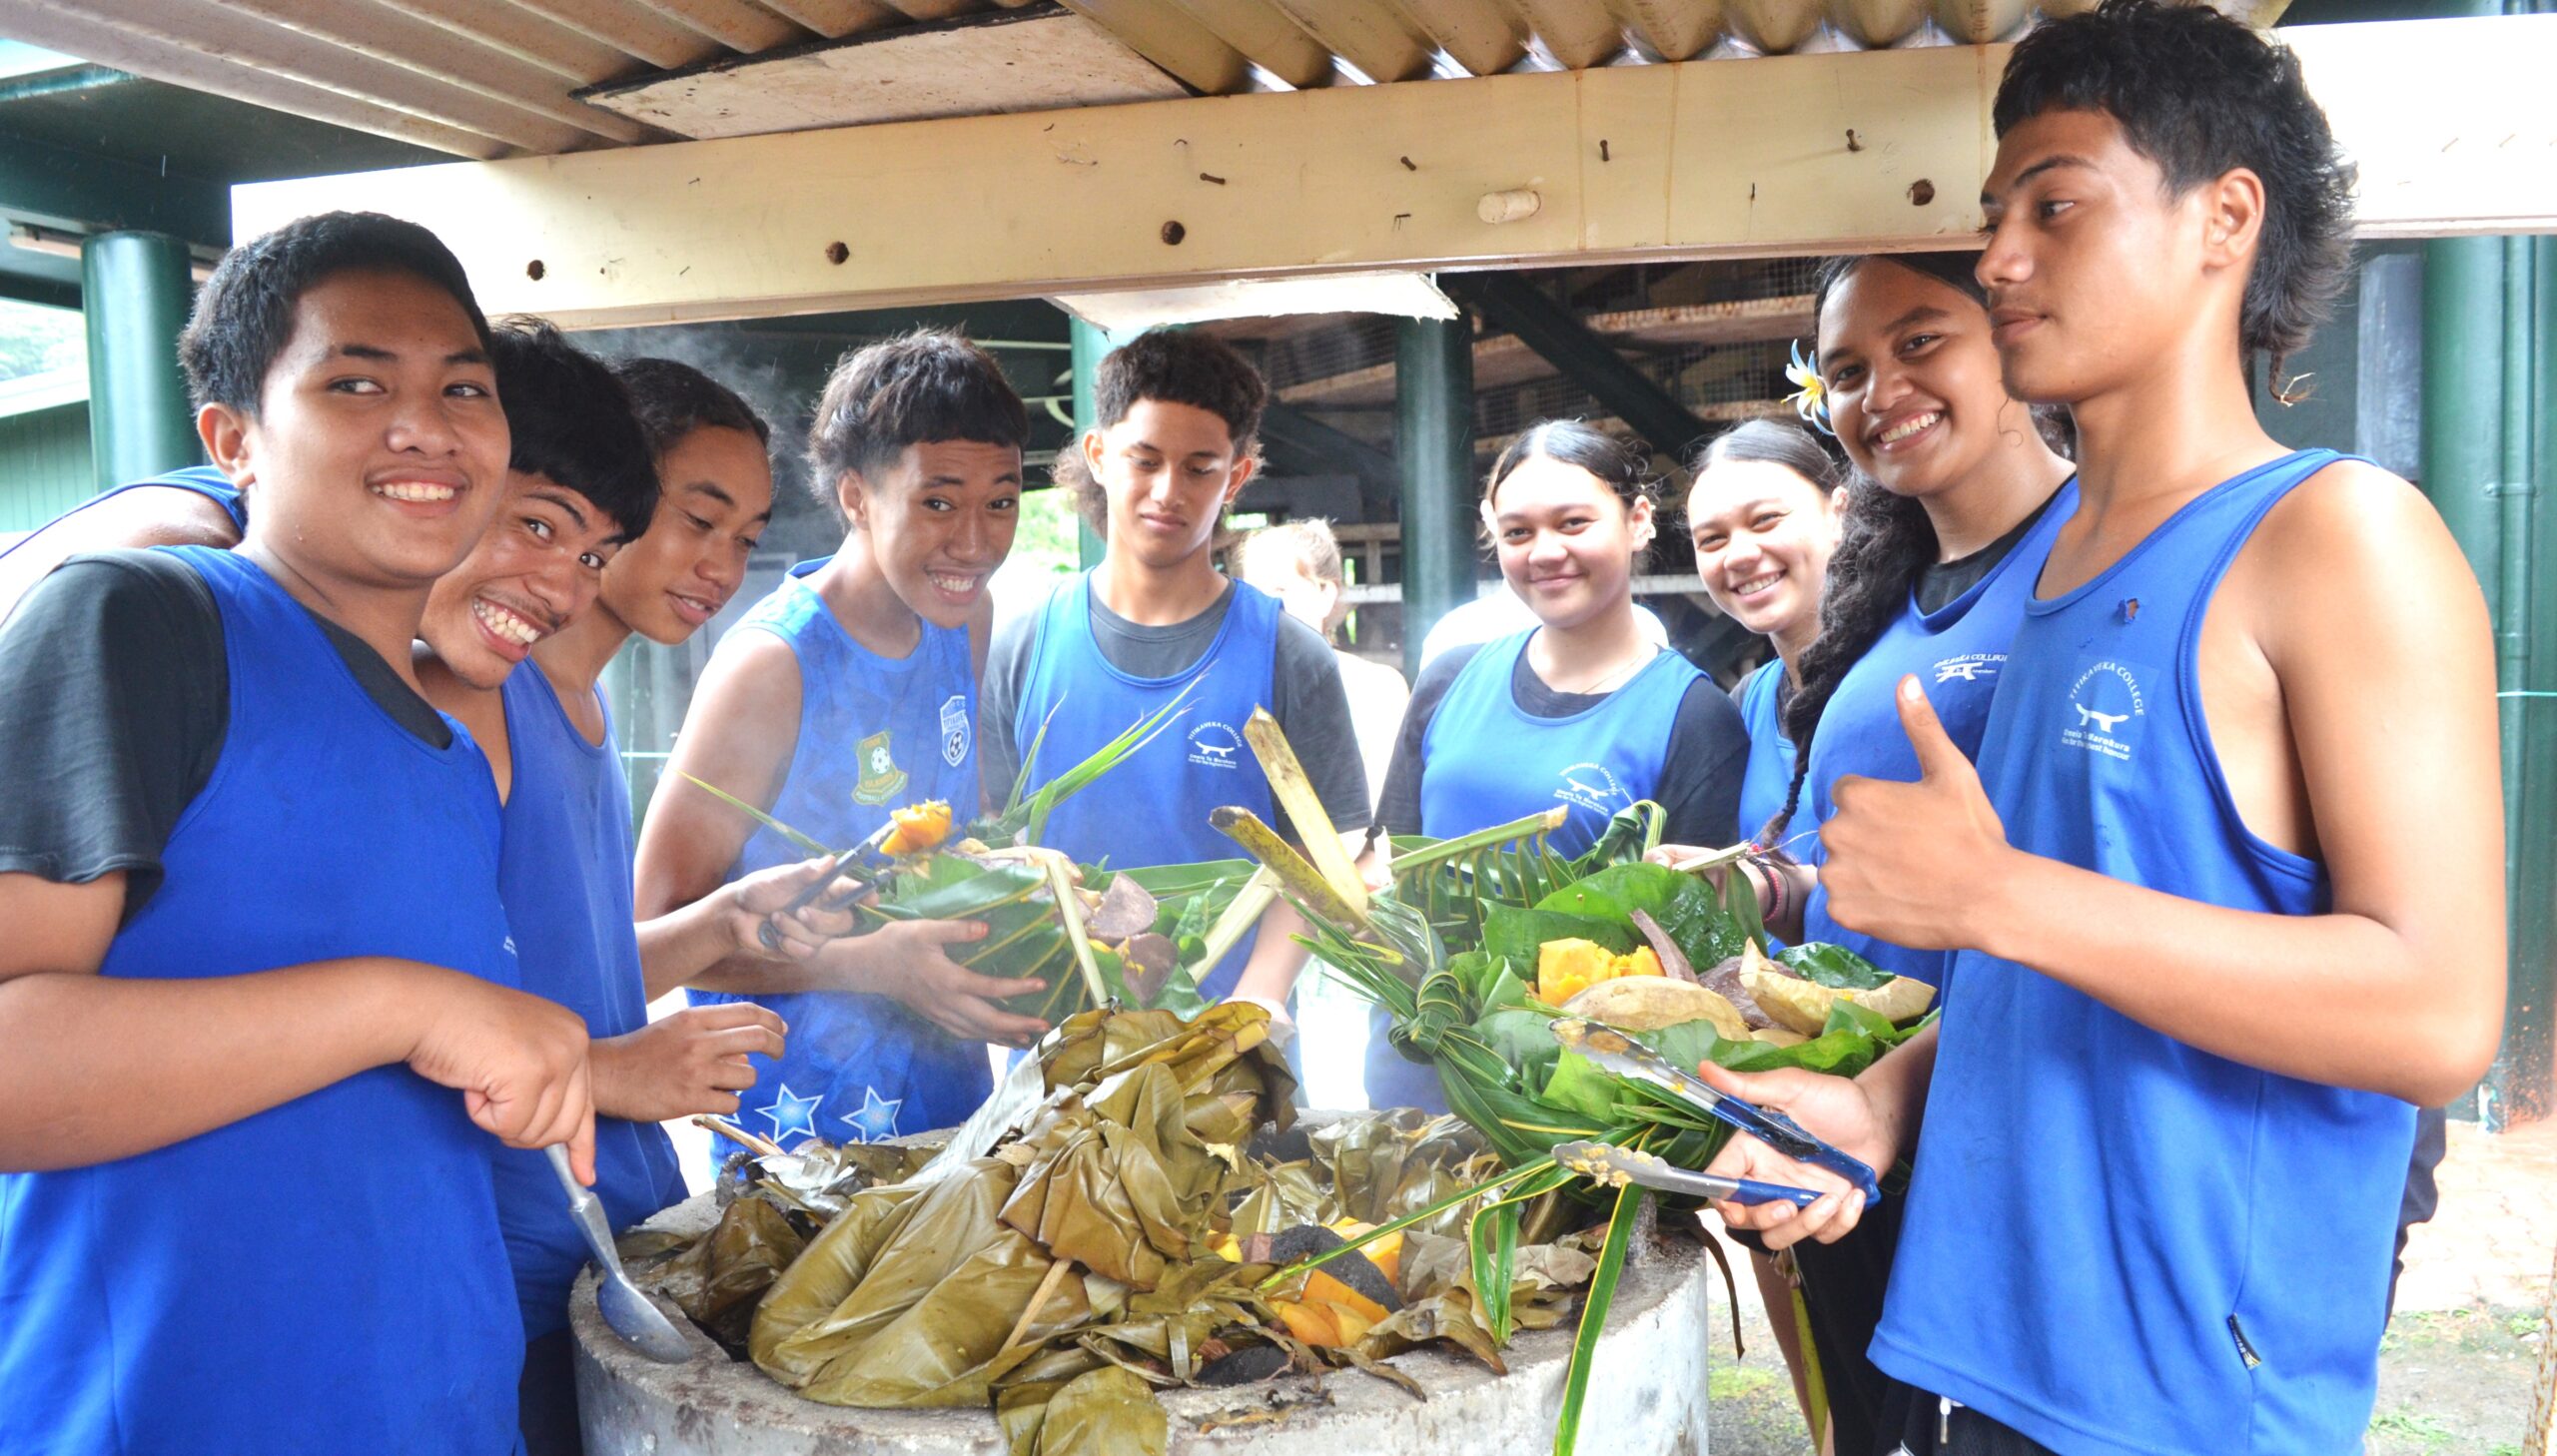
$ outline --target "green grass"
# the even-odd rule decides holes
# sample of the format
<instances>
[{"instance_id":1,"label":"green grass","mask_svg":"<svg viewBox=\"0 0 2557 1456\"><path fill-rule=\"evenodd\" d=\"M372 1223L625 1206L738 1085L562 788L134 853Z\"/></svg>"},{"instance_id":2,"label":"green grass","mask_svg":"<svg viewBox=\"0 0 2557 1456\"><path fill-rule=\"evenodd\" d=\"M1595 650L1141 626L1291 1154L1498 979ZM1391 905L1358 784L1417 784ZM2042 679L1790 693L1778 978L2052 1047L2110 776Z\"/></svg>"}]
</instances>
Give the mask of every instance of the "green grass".
<instances>
[{"instance_id":1,"label":"green grass","mask_svg":"<svg viewBox=\"0 0 2557 1456\"><path fill-rule=\"evenodd\" d=\"M2447 1451L2458 1433L2435 1417L2403 1409L2377 1414L2369 1424L2369 1434L2394 1436L2419 1441L2426 1452Z\"/></svg>"},{"instance_id":2,"label":"green grass","mask_svg":"<svg viewBox=\"0 0 2557 1456\"><path fill-rule=\"evenodd\" d=\"M1710 1370L1708 1381L1708 1399L1713 1402L1739 1399L1780 1383L1781 1377L1773 1370L1736 1365L1717 1365Z\"/></svg>"}]
</instances>

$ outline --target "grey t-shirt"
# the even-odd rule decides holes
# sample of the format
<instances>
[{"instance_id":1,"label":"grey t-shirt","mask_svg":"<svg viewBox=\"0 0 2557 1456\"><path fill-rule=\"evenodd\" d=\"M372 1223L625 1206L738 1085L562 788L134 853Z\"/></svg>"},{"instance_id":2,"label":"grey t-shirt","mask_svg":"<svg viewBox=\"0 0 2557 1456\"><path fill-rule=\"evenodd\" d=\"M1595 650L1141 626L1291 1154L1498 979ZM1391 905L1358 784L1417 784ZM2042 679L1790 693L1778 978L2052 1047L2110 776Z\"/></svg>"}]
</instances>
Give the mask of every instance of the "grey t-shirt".
<instances>
[{"instance_id":1,"label":"grey t-shirt","mask_svg":"<svg viewBox=\"0 0 2557 1456\"><path fill-rule=\"evenodd\" d=\"M1338 668L1331 650L1310 627L1282 614L1278 625L1273 674L1273 701L1267 705L1292 746L1326 812L1340 829L1351 832L1367 824L1370 810L1362 762ZM991 646L979 704L978 756L983 796L990 810L1001 810L1019 774L1020 752L1015 726L1044 611L1031 611L999 628ZM1123 673L1142 678L1171 678L1196 667L1217 639L1235 595L1230 588L1197 617L1166 626L1141 625L1116 614L1095 596L1090 599L1092 630L1105 658ZM1293 840L1291 825L1273 826Z\"/></svg>"}]
</instances>

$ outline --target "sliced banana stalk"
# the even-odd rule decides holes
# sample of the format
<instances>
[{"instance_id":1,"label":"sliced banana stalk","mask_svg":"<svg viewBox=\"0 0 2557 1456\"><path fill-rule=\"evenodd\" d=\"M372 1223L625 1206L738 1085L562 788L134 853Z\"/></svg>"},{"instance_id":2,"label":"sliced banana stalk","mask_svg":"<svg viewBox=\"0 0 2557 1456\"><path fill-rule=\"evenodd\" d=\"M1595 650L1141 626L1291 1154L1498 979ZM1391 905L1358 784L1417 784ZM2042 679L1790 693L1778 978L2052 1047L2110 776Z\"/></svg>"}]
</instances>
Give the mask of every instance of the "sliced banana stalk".
<instances>
[{"instance_id":1,"label":"sliced banana stalk","mask_svg":"<svg viewBox=\"0 0 2557 1456\"><path fill-rule=\"evenodd\" d=\"M1246 725L1245 736L1266 772L1275 800L1305 846L1305 853L1340 902L1352 908L1358 924L1364 924L1367 892L1337 829L1330 820L1277 720L1266 709L1256 708Z\"/></svg>"},{"instance_id":2,"label":"sliced banana stalk","mask_svg":"<svg viewBox=\"0 0 2557 1456\"><path fill-rule=\"evenodd\" d=\"M1348 903L1310 863L1248 808L1228 806L1215 809L1210 816L1212 827L1229 837L1278 877L1283 890L1310 912L1335 927L1362 931L1369 927L1362 893L1358 904ZM1328 841L1336 850L1340 846L1336 834Z\"/></svg>"}]
</instances>

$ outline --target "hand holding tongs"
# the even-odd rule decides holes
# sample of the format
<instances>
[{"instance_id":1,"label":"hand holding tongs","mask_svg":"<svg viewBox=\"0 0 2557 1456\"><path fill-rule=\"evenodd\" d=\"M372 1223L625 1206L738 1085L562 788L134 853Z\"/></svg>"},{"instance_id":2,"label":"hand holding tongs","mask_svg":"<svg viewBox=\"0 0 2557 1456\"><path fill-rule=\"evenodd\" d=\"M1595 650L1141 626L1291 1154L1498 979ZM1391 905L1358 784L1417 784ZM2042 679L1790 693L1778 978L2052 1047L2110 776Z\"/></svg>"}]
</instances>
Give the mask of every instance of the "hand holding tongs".
<instances>
[{"instance_id":1,"label":"hand holding tongs","mask_svg":"<svg viewBox=\"0 0 2557 1456\"><path fill-rule=\"evenodd\" d=\"M1767 1110L1718 1091L1617 1030L1584 1019L1565 1017L1551 1023L1552 1034L1565 1048L1583 1056L1611 1075L1656 1088L1755 1137L1789 1158L1828 1169L1855 1184L1865 1195L1868 1206L1881 1202L1881 1190L1873 1167L1808 1133L1785 1114Z\"/></svg>"},{"instance_id":2,"label":"hand holding tongs","mask_svg":"<svg viewBox=\"0 0 2557 1456\"><path fill-rule=\"evenodd\" d=\"M780 937L773 924L774 920L795 915L817 901L842 880L854 880L856 888L828 903L826 910L833 911L848 908L870 888L868 879L845 868L850 861L857 867L861 857L882 843L895 826L891 819L861 844L835 854L811 884L779 911L767 916L758 927L757 938L766 950L776 952L782 949Z\"/></svg>"},{"instance_id":3,"label":"hand holding tongs","mask_svg":"<svg viewBox=\"0 0 2557 1456\"><path fill-rule=\"evenodd\" d=\"M1698 1196L1715 1201L1754 1204L1783 1201L1805 1208L1822 1196L1813 1190L1685 1169L1669 1163L1653 1154L1591 1140L1559 1143L1550 1150L1557 1163L1566 1170L1605 1184L1619 1186L1628 1182L1655 1189Z\"/></svg>"}]
</instances>

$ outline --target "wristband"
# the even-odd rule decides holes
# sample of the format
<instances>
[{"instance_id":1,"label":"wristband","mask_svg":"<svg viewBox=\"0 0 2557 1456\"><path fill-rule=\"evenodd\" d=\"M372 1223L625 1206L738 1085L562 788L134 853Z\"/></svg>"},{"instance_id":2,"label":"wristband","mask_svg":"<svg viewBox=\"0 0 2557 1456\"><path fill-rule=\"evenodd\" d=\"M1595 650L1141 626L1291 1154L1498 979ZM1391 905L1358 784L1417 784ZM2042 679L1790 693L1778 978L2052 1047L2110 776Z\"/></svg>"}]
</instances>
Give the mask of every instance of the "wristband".
<instances>
[{"instance_id":1,"label":"wristband","mask_svg":"<svg viewBox=\"0 0 2557 1456\"><path fill-rule=\"evenodd\" d=\"M1762 924L1780 920L1786 903L1786 887L1781 867L1771 861L1760 863L1759 868L1764 878L1768 893L1766 902L1761 911Z\"/></svg>"}]
</instances>

